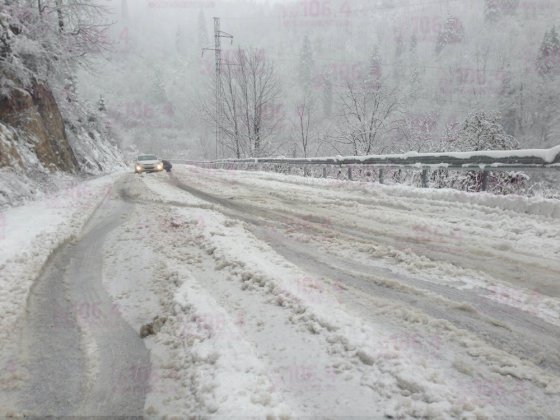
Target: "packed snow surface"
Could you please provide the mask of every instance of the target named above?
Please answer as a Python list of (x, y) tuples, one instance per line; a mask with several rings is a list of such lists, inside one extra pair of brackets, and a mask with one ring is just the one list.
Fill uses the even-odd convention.
[[(144, 410), (146, 417), (179, 416), (387, 416), (396, 417), (555, 416), (560, 408), (560, 241), (560, 205), (558, 201), (509, 197), (298, 177), (256, 172), (212, 170), (176, 165), (172, 174), (122, 175), (94, 217), (105, 235), (98, 239), (95, 256), (104, 262), (85, 265), (83, 269), (99, 278), (114, 302), (114, 308), (136, 332), (149, 322), (155, 332), (142, 341), (150, 351), (150, 366), (135, 366), (133, 375), (121, 377), (114, 392), (128, 392), (131, 385), (145, 400)], [(120, 368), (102, 349), (119, 345), (112, 322), (90, 326), (87, 319), (80, 319), (87, 377), (95, 390), (104, 371)], [(8, 242), (13, 246), (10, 262), (28, 248), (17, 240), (17, 230), (9, 230)], [(7, 382), (15, 393), (26, 377), (10, 367), (12, 375)], [(44, 214), (41, 226), (55, 224), (57, 216)], [(99, 299), (99, 291), (83, 299)], [(55, 243), (45, 243), (44, 250), (53, 249)], [(103, 228), (104, 216), (112, 223)], [(31, 209), (20, 209), (23, 218)]]

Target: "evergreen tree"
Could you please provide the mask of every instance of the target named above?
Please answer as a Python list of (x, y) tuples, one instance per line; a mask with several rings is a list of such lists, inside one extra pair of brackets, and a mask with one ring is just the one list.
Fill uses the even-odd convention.
[(69, 75), (71, 76), (66, 77), (63, 82), (64, 98), (65, 98), (67, 102), (71, 103), (72, 102), (77, 102), (77, 91), (76, 87), (75, 78), (73, 75)]
[(499, 0), (485, 0), (485, 7), (484, 12), (485, 20), (488, 22), (494, 22), (498, 21), (501, 16), (501, 10), (499, 2)]
[(462, 42), (464, 39), (464, 30), (463, 25), (459, 18), (449, 15), (445, 23), (443, 28), (438, 35), (436, 46), (436, 53), (439, 54), (443, 51), (444, 48), (450, 44), (454, 44)]
[(485, 8), (484, 12), (486, 21), (493, 23), (499, 20), (501, 17), (514, 15), (516, 13), (520, 3), (520, 0), (485, 0)]
[(393, 65), (393, 77), (396, 83), (399, 83), (403, 76), (404, 70), (403, 55), (405, 48), (403, 37), (399, 34), (396, 39), (395, 54), (395, 59)]
[(106, 112), (106, 106), (105, 101), (103, 95), (100, 95), (97, 106), (98, 111), (102, 112)]
[(319, 56), (325, 53), (324, 43), (324, 39), (321, 36), (317, 36), (314, 40), (314, 46), (315, 50)]
[(311, 88), (313, 73), (314, 65), (314, 61), (313, 52), (310, 41), (309, 36), (305, 34), (303, 41), (303, 43), (300, 54), (299, 73), (299, 80), (301, 85), (304, 90), (308, 90)]
[(415, 53), (417, 52), (418, 40), (416, 34), (413, 34), (410, 39), (409, 49), (411, 53)]
[(367, 77), (367, 82), (377, 84), (380, 80), (383, 74), (382, 67), (382, 62), (378, 47), (376, 45), (372, 51), (369, 61), (369, 65)]
[(560, 91), (551, 80), (547, 79), (542, 81), (542, 85), (538, 87), (539, 93), (537, 102), (538, 110), (534, 114), (534, 127), (539, 139), (539, 144), (545, 147), (550, 147), (557, 144), (558, 139), (553, 137), (554, 133), (558, 131), (558, 108), (559, 106), (558, 95)]
[(531, 117), (532, 127), (531, 131), (539, 142), (535, 144), (539, 147), (549, 147), (558, 144), (557, 134), (560, 128), (558, 125), (559, 121), (558, 116), (558, 110), (560, 107), (560, 86), (559, 79), (552, 74), (540, 78), (538, 85), (533, 88), (532, 96), (534, 97), (535, 101), (532, 108)]
[(557, 76), (560, 72), (560, 39), (555, 27), (554, 26), (551, 30), (546, 32), (537, 57), (537, 70), (541, 76), (552, 77)]
[(501, 10), (504, 15), (515, 15), (519, 6), (520, 2), (520, 0), (501, 0)]
[(326, 118), (330, 117), (332, 115), (333, 95), (333, 85), (330, 76), (326, 76), (323, 87), (323, 113)]
[(161, 104), (161, 103), (165, 103), (168, 101), (164, 83), (159, 73), (155, 73), (152, 85), (150, 98), (153, 102)]
[(502, 123), (506, 132), (509, 134), (516, 136), (521, 134), (521, 118), (518, 99), (519, 95), (519, 89), (513, 83), (511, 71), (504, 71), (504, 73), (499, 92), (499, 102), (500, 112), (502, 116)]
[(408, 63), (408, 67), (409, 73), (408, 78), (410, 85), (410, 99), (415, 102), (416, 99), (421, 87), (420, 74), (417, 50), (417, 40), (416, 35), (412, 35), (410, 42)]

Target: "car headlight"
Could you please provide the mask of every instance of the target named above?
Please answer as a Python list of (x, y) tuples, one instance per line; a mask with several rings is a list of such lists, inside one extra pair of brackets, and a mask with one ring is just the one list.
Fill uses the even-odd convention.
[(157, 167), (160, 171), (161, 170), (163, 169), (163, 164), (158, 164)]
[(136, 169), (137, 171), (141, 171), (143, 169), (141, 165), (136, 165)]

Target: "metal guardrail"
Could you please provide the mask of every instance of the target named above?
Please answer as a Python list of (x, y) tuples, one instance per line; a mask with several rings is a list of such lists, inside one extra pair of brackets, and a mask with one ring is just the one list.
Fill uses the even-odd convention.
[(353, 179), (353, 167), (365, 165), (379, 169), (378, 178), (381, 184), (384, 179), (384, 169), (389, 168), (402, 168), (422, 170), (422, 187), (428, 187), (428, 171), (440, 169), (465, 170), (471, 171), (479, 169), (482, 173), (482, 191), (487, 190), (488, 172), (509, 170), (536, 169), (560, 169), (560, 145), (551, 149), (532, 149), (508, 151), (496, 151), (437, 153), (420, 153), (410, 152), (405, 154), (379, 155), (360, 157), (334, 157), (301, 159), (281, 158), (266, 158), (232, 159), (208, 161), (172, 160), (173, 162), (218, 169), (236, 169), (240, 166), (244, 166), (249, 169), (256, 165), (258, 169), (268, 169), (277, 171), (280, 165), (303, 167), (306, 176), (308, 167), (323, 166), (323, 177), (327, 178), (327, 167), (334, 166), (342, 168), (347, 167), (349, 180)]

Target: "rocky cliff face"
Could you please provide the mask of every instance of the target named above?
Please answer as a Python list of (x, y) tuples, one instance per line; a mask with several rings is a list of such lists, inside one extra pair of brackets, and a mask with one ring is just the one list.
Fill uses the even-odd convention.
[[(8, 94), (0, 98), (0, 121), (4, 126), (4, 135), (0, 144), (0, 167), (13, 167), (17, 165), (22, 170), (27, 169), (29, 165), (35, 166), (39, 165), (49, 171), (59, 170), (73, 173), (78, 170), (77, 160), (66, 135), (64, 123), (59, 109), (51, 91), (44, 84), (37, 82), (28, 90), (21, 88), (13, 88)], [(8, 131), (12, 135), (7, 135)]]
[(59, 189), (68, 183), (76, 182), (76, 175), (100, 174), (109, 172), (124, 166), (122, 154), (116, 146), (109, 140), (113, 137), (104, 120), (104, 116), (78, 102), (60, 104), (61, 99), (56, 100), (52, 92), (46, 84), (37, 81), (29, 88), (24, 88), (13, 81), (4, 79), (0, 97), (0, 207), (18, 204), (28, 199), (40, 196), (45, 192)]

